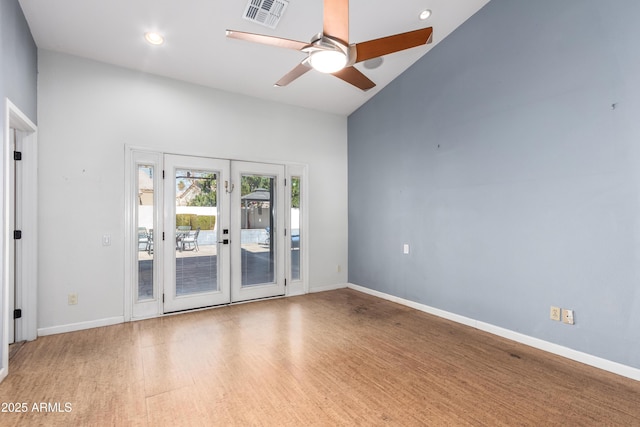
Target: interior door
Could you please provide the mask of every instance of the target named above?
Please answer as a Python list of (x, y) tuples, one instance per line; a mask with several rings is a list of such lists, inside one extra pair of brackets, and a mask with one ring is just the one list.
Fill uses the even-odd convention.
[(165, 155), (164, 164), (164, 199), (165, 197), (163, 242), (165, 263), (164, 270), (164, 313), (229, 303), (230, 299), (229, 205), (230, 177), (230, 161), (217, 159), (172, 155)]
[(232, 178), (235, 188), (231, 195), (232, 284), (231, 287), (232, 301), (236, 302), (281, 295), (285, 295), (284, 270), (285, 227), (284, 202), (284, 166), (280, 165), (234, 161), (231, 166)]

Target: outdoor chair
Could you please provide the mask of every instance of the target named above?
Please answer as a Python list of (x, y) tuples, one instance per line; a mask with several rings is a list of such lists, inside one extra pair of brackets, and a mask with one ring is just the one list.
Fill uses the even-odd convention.
[(153, 229), (150, 229), (147, 236), (147, 243), (146, 250), (149, 255), (151, 255), (153, 252)]
[(182, 243), (183, 239), (189, 235), (191, 228), (191, 226), (185, 225), (187, 226), (183, 225), (181, 226), (177, 226), (176, 229), (176, 250), (181, 251), (183, 250), (183, 245)]
[(194, 251), (192, 250), (198, 251), (199, 249), (197, 240), (200, 232), (200, 227), (198, 227), (195, 232), (190, 232), (183, 238), (181, 242), (183, 251)]
[(149, 234), (146, 227), (138, 227), (138, 250), (140, 251), (148, 249)]

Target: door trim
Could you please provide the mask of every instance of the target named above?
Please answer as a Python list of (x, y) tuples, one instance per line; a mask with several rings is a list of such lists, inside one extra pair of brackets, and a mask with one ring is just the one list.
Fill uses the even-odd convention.
[[(142, 146), (129, 144), (124, 144), (125, 175), (124, 180), (125, 207), (124, 212), (125, 235), (124, 266), (124, 310), (123, 321), (126, 322), (166, 316), (174, 313), (165, 314), (163, 310), (162, 299), (158, 298), (155, 309), (138, 314), (135, 313), (133, 293), (137, 288), (136, 274), (137, 264), (133, 257), (134, 239), (137, 243), (137, 230), (133, 230), (136, 220), (132, 212), (132, 204), (136, 193), (134, 175), (137, 171), (133, 158), (135, 153), (145, 153), (163, 157), (167, 154), (256, 163), (278, 165), (284, 166), (287, 179), (293, 174), (302, 177), (304, 191), (302, 193), (301, 226), (305, 233), (305, 237), (301, 242), (302, 257), (301, 262), (302, 273), (301, 280), (291, 283), (288, 263), (284, 274), (288, 284), (285, 289), (285, 297), (309, 293), (309, 239), (309, 180), (308, 165), (302, 163), (276, 162), (267, 159), (251, 158), (238, 158), (228, 159), (217, 157), (210, 153), (186, 153), (178, 151), (168, 152)], [(285, 202), (285, 209), (290, 207), (289, 202)], [(205, 307), (197, 310), (208, 309), (212, 307)], [(222, 306), (236, 304), (231, 302)], [(290, 254), (285, 253), (285, 258)]]
[(153, 268), (154, 286), (154, 299), (142, 302), (137, 302), (138, 278), (138, 264), (134, 257), (137, 252), (137, 217), (135, 208), (138, 195), (137, 181), (139, 164), (152, 164), (156, 173), (153, 179), (154, 193), (154, 204), (155, 208), (154, 219), (155, 227), (159, 230), (163, 228), (162, 202), (158, 189), (163, 185), (161, 174), (163, 167), (163, 154), (153, 151), (125, 147), (125, 162), (126, 166), (125, 187), (125, 243), (124, 253), (125, 257), (124, 304), (124, 321), (136, 320), (155, 317), (162, 311), (162, 300), (160, 296), (162, 291), (161, 277), (162, 253), (161, 242), (157, 242), (158, 250), (154, 252), (154, 264)]
[[(232, 244), (231, 263), (231, 302), (239, 302), (286, 295), (285, 280), (287, 276), (285, 269), (285, 240), (284, 236), (286, 214), (285, 209), (285, 191), (284, 187), (285, 171), (285, 166), (276, 164), (256, 162), (231, 161), (231, 176), (236, 188), (231, 195), (231, 238)], [(241, 269), (242, 265), (241, 218), (242, 212), (240, 208), (242, 195), (241, 190), (241, 182), (243, 174), (271, 176), (275, 177), (274, 184), (276, 190), (275, 205), (275, 231), (276, 235), (275, 250), (275, 263), (274, 282), (248, 287), (243, 287)], [(273, 211), (274, 207), (269, 207)]]
[(296, 176), (300, 178), (300, 212), (299, 225), (301, 232), (299, 246), (301, 254), (300, 263), (301, 274), (299, 280), (293, 280), (291, 276), (291, 239), (285, 239), (287, 243), (285, 249), (286, 271), (287, 283), (286, 296), (292, 296), (301, 295), (309, 293), (309, 254), (308, 237), (309, 223), (308, 214), (309, 210), (308, 185), (308, 180), (307, 167), (303, 165), (295, 164), (293, 165), (286, 165), (286, 174), (287, 184), (285, 188), (285, 200), (287, 200), (287, 214), (285, 218), (288, 230), (290, 229), (291, 221), (291, 205), (292, 177)]
[(11, 151), (10, 134), (10, 128), (16, 129), (22, 142), (23, 163), (22, 168), (22, 187), (23, 191), (22, 204), (22, 224), (28, 224), (28, 230), (23, 231), (21, 254), (21, 282), (20, 296), (18, 302), (21, 306), (23, 314), (21, 327), (15, 339), (26, 340), (34, 340), (37, 336), (37, 287), (38, 273), (37, 250), (37, 157), (37, 126), (18, 108), (6, 97), (5, 104), (4, 133), (3, 139), (4, 145), (2, 154), (4, 170), (3, 205), (4, 221), (2, 229), (3, 270), (2, 285), (3, 304), (2, 309), (3, 318), (2, 343), (2, 364), (0, 368), (0, 382), (8, 373), (8, 328), (13, 319), (13, 313), (9, 313), (9, 286), (12, 286), (13, 266), (9, 264), (7, 255), (13, 246), (13, 225), (9, 222), (12, 215), (9, 211), (14, 209), (10, 204), (11, 194), (13, 190), (13, 177), (8, 175), (12, 169), (9, 163), (14, 161)]
[[(230, 257), (229, 246), (219, 243), (221, 239), (221, 229), (229, 229), (229, 219), (227, 215), (229, 204), (229, 195), (225, 189), (224, 182), (231, 182), (230, 171), (230, 161), (225, 159), (164, 154), (164, 172), (165, 176), (163, 186), (164, 205), (161, 207), (164, 217), (165, 238), (163, 243), (164, 259), (164, 285), (163, 290), (164, 298), (163, 310), (164, 314), (210, 306), (229, 304), (230, 300), (230, 286), (225, 286), (229, 281), (229, 270), (228, 265)], [(217, 196), (216, 209), (215, 241), (217, 249), (216, 254), (216, 276), (217, 290), (178, 296), (173, 294), (176, 290), (176, 234), (175, 230), (176, 212), (176, 182), (175, 171), (184, 169), (210, 172), (216, 172), (216, 192)]]

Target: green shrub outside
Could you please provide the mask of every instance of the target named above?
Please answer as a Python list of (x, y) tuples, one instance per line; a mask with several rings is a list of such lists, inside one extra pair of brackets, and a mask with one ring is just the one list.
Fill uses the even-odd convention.
[(212, 215), (195, 215), (191, 220), (191, 226), (194, 230), (198, 228), (202, 230), (213, 230), (215, 226), (216, 221), (216, 217)]
[(196, 217), (198, 215), (192, 214), (176, 214), (176, 227), (185, 226), (191, 226), (192, 221), (192, 217)]
[(202, 230), (213, 230), (215, 226), (216, 220), (216, 216), (212, 215), (181, 214), (176, 214), (176, 227), (186, 226), (190, 226), (192, 230), (196, 230), (198, 227)]

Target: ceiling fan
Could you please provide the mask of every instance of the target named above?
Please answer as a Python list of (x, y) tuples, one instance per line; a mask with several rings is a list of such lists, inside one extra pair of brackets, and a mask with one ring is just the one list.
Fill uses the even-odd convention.
[(277, 82), (274, 86), (285, 86), (312, 69), (325, 73), (329, 73), (358, 88), (365, 91), (375, 87), (375, 83), (352, 65), (357, 63), (431, 42), (433, 31), (431, 27), (390, 36), (359, 43), (349, 44), (348, 40), (349, 32), (349, 0), (324, 0), (324, 8), (323, 31), (312, 38), (310, 43), (264, 35), (230, 30), (225, 31), (227, 37), (279, 47), (298, 50), (308, 54), (305, 59)]

